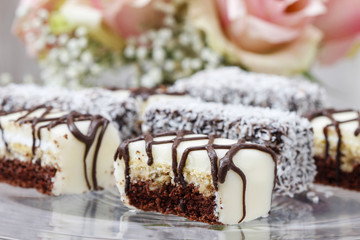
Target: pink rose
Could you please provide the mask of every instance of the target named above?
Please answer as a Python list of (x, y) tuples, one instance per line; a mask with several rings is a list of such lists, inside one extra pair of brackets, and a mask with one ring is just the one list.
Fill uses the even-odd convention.
[(317, 18), (315, 24), (324, 33), (323, 45), (321, 49), (319, 57), (320, 63), (327, 64), (332, 64), (347, 54), (354, 43), (360, 39), (360, 0), (329, 0), (327, 3), (327, 13)]
[(92, 0), (94, 6), (102, 10), (104, 19), (108, 26), (109, 26), (118, 34), (122, 37), (127, 38), (133, 36), (137, 36), (146, 30), (162, 26), (163, 14), (156, 9), (156, 4), (163, 2), (166, 2), (166, 0), (119, 0), (115, 1), (109, 0)]
[(286, 74), (292, 74), (303, 71), (308, 69), (316, 53), (317, 46), (321, 38), (321, 33), (311, 25), (315, 17), (325, 12), (325, 7), (321, 0), (281, 0), (192, 0), (190, 3), (190, 9), (189, 14), (191, 19), (197, 27), (204, 31), (211, 47), (225, 55), (231, 63), (242, 65), (250, 70), (269, 73)]

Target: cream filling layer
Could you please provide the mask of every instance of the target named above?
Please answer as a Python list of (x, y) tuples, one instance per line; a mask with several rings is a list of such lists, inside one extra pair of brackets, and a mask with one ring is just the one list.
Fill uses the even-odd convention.
[[(216, 204), (215, 215), (218, 216), (219, 221), (225, 224), (236, 224), (243, 218), (243, 182), (240, 176), (236, 173), (230, 170), (227, 175), (224, 183), (218, 185), (218, 191), (215, 190), (211, 174), (211, 165), (207, 152), (203, 150), (189, 152), (184, 170), (184, 174), (185, 181), (189, 184), (194, 184), (204, 196), (216, 195)], [(259, 217), (268, 215), (271, 205), (271, 197), (274, 184), (275, 172), (275, 164), (270, 154), (261, 151), (250, 149), (242, 149), (236, 154), (233, 159), (234, 164), (243, 171), (246, 177), (245, 206), (246, 213), (244, 221), (249, 221)], [(129, 144), (130, 162), (129, 160), (130, 172), (130, 181), (142, 181), (151, 180), (154, 184), (154, 188), (169, 183), (175, 184), (172, 168), (172, 153), (171, 144), (152, 145), (153, 163), (150, 167), (147, 163), (148, 159), (145, 148), (145, 141), (141, 140)], [(123, 159), (118, 159), (114, 162), (116, 183), (124, 203), (129, 206), (128, 198), (125, 193), (125, 164)], [(182, 142), (177, 149), (178, 165), (184, 152), (188, 147), (201, 146), (207, 144), (209, 140), (195, 140)], [(214, 143), (220, 145), (228, 145), (236, 143), (234, 140), (222, 139), (218, 138)], [(225, 149), (215, 150), (220, 160), (229, 151)], [(155, 138), (155, 140), (167, 140), (172, 139), (172, 137)], [(187, 135), (193, 137), (202, 135)]]

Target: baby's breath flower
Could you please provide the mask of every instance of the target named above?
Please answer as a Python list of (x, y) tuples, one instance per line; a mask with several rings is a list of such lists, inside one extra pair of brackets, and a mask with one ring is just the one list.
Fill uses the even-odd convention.
[(73, 38), (71, 39), (70, 39), (66, 45), (69, 51), (71, 51), (78, 48), (78, 44), (77, 39)]
[(176, 23), (175, 19), (170, 15), (168, 17), (167, 15), (164, 19), (164, 25), (168, 27), (174, 27)]
[[(150, 30), (144, 33), (136, 40), (132, 39), (125, 48), (124, 53), (124, 57), (131, 63), (138, 66), (139, 72), (139, 82), (145, 86), (153, 86), (160, 83), (170, 83), (174, 81), (178, 78), (185, 77), (197, 71), (207, 67), (211, 68), (220, 66), (223, 60), (211, 50), (205, 47), (206, 43), (204, 38), (200, 32), (185, 21), (184, 14), (180, 9), (183, 9), (184, 0), (175, 0), (173, 1), (156, 5), (157, 8), (164, 13), (165, 17), (163, 21), (163, 27), (156, 30)], [(144, 39), (148, 39), (145, 44)]]
[(86, 37), (80, 37), (77, 42), (78, 46), (78, 48), (82, 49), (86, 48), (87, 44), (88, 46), (88, 41)]
[(42, 19), (40, 18), (34, 18), (31, 22), (31, 26), (34, 28), (40, 28), (42, 24)]
[(161, 64), (165, 59), (166, 55), (165, 51), (161, 48), (154, 48), (153, 51), (153, 56), (152, 56), (155, 62)]
[(164, 67), (165, 71), (171, 72), (172, 71), (175, 69), (175, 65), (174, 61), (170, 60), (166, 60), (165, 65), (164, 63)]
[(58, 44), (60, 45), (64, 45), (68, 42), (69, 38), (70, 37), (66, 34), (62, 34), (56, 39), (58, 40)]
[(49, 15), (49, 14), (48, 10), (44, 9), (40, 9), (37, 13), (38, 17), (42, 20), (44, 21), (48, 19)]
[(88, 31), (85, 27), (78, 27), (75, 31), (75, 36), (78, 37), (85, 37), (87, 35)]
[(141, 60), (146, 58), (147, 52), (148, 54), (148, 51), (146, 47), (140, 46), (142, 47), (139, 47), (136, 51), (136, 57)]
[[(57, 85), (62, 85), (74, 88), (96, 84), (101, 86), (101, 81), (119, 81), (117, 77), (111, 77), (111, 72), (120, 74), (127, 82), (122, 86), (135, 86), (140, 84), (146, 87), (153, 87), (162, 83), (168, 84), (173, 82), (178, 78), (185, 77), (201, 69), (218, 67), (223, 64), (221, 56), (209, 49), (202, 34), (185, 20), (184, 5), (186, 1), (182, 0), (165, 1), (159, 1), (154, 6), (164, 14), (163, 27), (146, 31), (139, 36), (130, 38), (126, 40), (122, 53), (115, 52), (107, 48), (93, 38), (85, 26), (81, 26), (62, 34), (54, 34), (50, 28), (49, 19), (52, 13), (44, 9), (39, 10), (36, 16), (30, 21), (23, 24), (23, 29), (28, 28), (24, 35), (25, 42), (34, 46), (38, 52), (45, 53), (40, 60), (41, 77), (46, 84)], [(126, 69), (131, 69), (131, 75), (120, 73), (119, 68)], [(30, 30), (36, 27), (36, 35)], [(118, 84), (114, 82), (112, 86)]]
[(126, 58), (133, 58), (135, 55), (135, 51), (136, 53), (135, 47), (132, 45), (128, 45), (125, 49), (124, 54)]
[(48, 44), (52, 45), (56, 43), (56, 36), (52, 35), (48, 35), (50, 36), (47, 36), (46, 41)]
[(59, 54), (59, 59), (62, 64), (68, 64), (70, 59), (70, 53), (64, 49), (65, 50), (61, 50), (58, 54)]
[(196, 58), (194, 59), (192, 59), (190, 63), (191, 68), (195, 70), (197, 70), (201, 68), (202, 63), (200, 59)]
[(93, 63), (94, 59), (93, 56), (90, 51), (86, 50), (88, 51), (86, 51), (80, 55), (82, 56), (80, 57), (82, 62), (86, 64), (90, 64)]

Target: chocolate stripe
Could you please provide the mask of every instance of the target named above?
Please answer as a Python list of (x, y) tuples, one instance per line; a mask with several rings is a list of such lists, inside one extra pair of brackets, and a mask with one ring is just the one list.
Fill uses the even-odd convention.
[[(191, 137), (192, 132), (180, 131), (176, 132), (172, 132), (156, 134), (152, 136), (148, 134), (129, 140), (122, 142), (118, 148), (114, 157), (115, 162), (118, 158), (123, 159), (125, 164), (125, 194), (128, 195), (130, 186), (130, 159), (129, 144), (133, 142), (144, 140), (145, 142), (146, 152), (148, 156), (148, 163), (150, 166), (153, 162), (152, 153), (152, 146), (154, 145), (167, 144), (172, 143), (172, 169), (175, 178), (174, 181), (179, 184), (185, 185), (186, 183), (183, 173), (188, 156), (191, 152), (205, 150), (207, 152), (211, 166), (211, 173), (215, 189), (217, 190), (218, 182), (223, 183), (225, 182), (228, 171), (231, 170), (238, 174), (242, 180), (243, 184), (243, 215), (239, 223), (246, 217), (246, 205), (245, 201), (246, 187), (246, 177), (242, 170), (240, 169), (234, 164), (233, 159), (237, 152), (243, 149), (252, 149), (261, 151), (270, 154), (275, 164), (274, 172), (276, 177), (277, 154), (270, 149), (260, 145), (245, 143), (241, 140), (234, 144), (228, 145), (220, 145), (214, 144), (216, 136), (212, 135), (208, 136), (199, 136)], [(189, 141), (204, 140), (208, 138), (208, 144), (187, 148), (183, 151), (178, 167), (178, 162), (177, 149), (182, 142)], [(218, 160), (216, 149), (227, 149), (229, 150), (224, 157)], [(174, 136), (172, 140), (157, 141), (153, 140), (158, 137)], [(217, 165), (219, 160), (219, 168)], [(275, 185), (275, 178), (274, 180), (274, 187)]]
[[(31, 124), (32, 130), (32, 152), (34, 156), (37, 148), (41, 146), (41, 130), (45, 128), (49, 130), (61, 124), (66, 124), (69, 130), (76, 139), (85, 144), (85, 150), (83, 159), (85, 180), (88, 188), (91, 189), (98, 190), (99, 188), (97, 182), (96, 171), (97, 163), (97, 159), (102, 140), (109, 122), (108, 120), (98, 115), (83, 114), (73, 111), (67, 114), (62, 115), (58, 117), (47, 117), (51, 112), (53, 108), (43, 105), (27, 110), (23, 110), (24, 114), (14, 121), (20, 124)], [(92, 160), (92, 171), (91, 176), (87, 175), (87, 165), (86, 160), (90, 149), (97, 139), (97, 142)], [(86, 134), (83, 134), (77, 127), (75, 122), (90, 121), (90, 125)], [(42, 109), (45, 111), (39, 117), (31, 117), (31, 114)], [(0, 128), (2, 135), (6, 147), (8, 144), (4, 137), (2, 126), (0, 124)], [(37, 124), (47, 122), (48, 123), (37, 128)], [(101, 128), (98, 138), (96, 138), (97, 132)], [(91, 186), (89, 179), (91, 177), (93, 186)], [(13, 112), (5, 113), (2, 115), (8, 115)], [(38, 140), (38, 146), (36, 146), (36, 140)]]

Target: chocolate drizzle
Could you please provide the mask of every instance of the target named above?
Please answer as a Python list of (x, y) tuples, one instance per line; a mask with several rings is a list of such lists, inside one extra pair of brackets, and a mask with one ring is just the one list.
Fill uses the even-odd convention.
[[(97, 163), (97, 159), (102, 140), (109, 122), (108, 120), (99, 115), (82, 114), (74, 111), (57, 117), (47, 117), (52, 111), (52, 107), (43, 105), (27, 110), (22, 110), (26, 113), (14, 121), (20, 124), (31, 124), (32, 132), (32, 154), (35, 155), (36, 149), (40, 147), (41, 143), (41, 130), (45, 128), (49, 130), (61, 124), (66, 124), (69, 130), (75, 138), (85, 144), (85, 150), (83, 158), (84, 168), (84, 174), (87, 186), (90, 189), (98, 190), (99, 188), (97, 182), (96, 171)], [(92, 162), (92, 171), (91, 178), (93, 185), (91, 186), (87, 172), (87, 165), (86, 161), (90, 149), (96, 140), (97, 141)], [(83, 134), (76, 125), (76, 122), (80, 122), (82, 121), (90, 121), (90, 125), (86, 134)], [(5, 139), (4, 130), (0, 124), (0, 128), (5, 145), (5, 146), (9, 146)], [(31, 116), (34, 112), (43, 110), (43, 113), (39, 117)], [(97, 138), (96, 136), (100, 127), (101, 130)], [(39, 123), (44, 123), (44, 125), (37, 127)], [(6, 113), (2, 115), (7, 115), (11, 113)]]
[(335, 158), (336, 162), (336, 182), (339, 182), (340, 169), (341, 161), (341, 151), (342, 139), (342, 135), (340, 127), (341, 124), (357, 121), (358, 125), (357, 129), (355, 129), (354, 134), (354, 136), (358, 136), (360, 133), (360, 112), (357, 112), (358, 116), (357, 118), (340, 121), (336, 120), (333, 116), (333, 114), (349, 112), (353, 112), (355, 111), (351, 109), (341, 110), (337, 110), (330, 108), (332, 109), (325, 109), (317, 111), (315, 111), (307, 115), (304, 116), (310, 120), (310, 121), (317, 117), (324, 116), (328, 118), (331, 122), (331, 123), (327, 125), (323, 128), (323, 132), (325, 137), (325, 146), (324, 159), (327, 160), (330, 154), (330, 145), (328, 137), (328, 132), (330, 127), (334, 127), (338, 138), (336, 149), (336, 154)]
[[(275, 165), (275, 177), (276, 175), (276, 161), (277, 157), (276, 153), (269, 148), (260, 145), (248, 143), (244, 143), (243, 140), (239, 140), (237, 143), (229, 145), (219, 145), (214, 143), (217, 137), (214, 135), (207, 136), (203, 135), (191, 137), (194, 133), (187, 131), (178, 131), (152, 135), (148, 134), (132, 139), (127, 140), (121, 143), (116, 152), (114, 158), (114, 162), (118, 159), (123, 159), (125, 164), (125, 194), (129, 194), (130, 182), (130, 168), (129, 164), (130, 160), (129, 144), (133, 142), (144, 140), (145, 142), (146, 153), (148, 157), (148, 164), (149, 166), (153, 164), (152, 145), (168, 144), (172, 143), (172, 168), (175, 183), (183, 185), (187, 184), (184, 178), (183, 171), (185, 167), (188, 156), (191, 152), (205, 150), (208, 154), (211, 165), (211, 172), (214, 188), (218, 191), (218, 182), (224, 183), (226, 179), (227, 173), (231, 170), (238, 174), (242, 180), (243, 184), (243, 216), (239, 222), (240, 222), (245, 218), (246, 214), (245, 194), (246, 190), (246, 177), (242, 170), (240, 169), (234, 164), (233, 159), (237, 152), (243, 149), (254, 149), (265, 152), (271, 155)], [(178, 164), (177, 149), (183, 141), (208, 140), (208, 143), (204, 145), (189, 147), (185, 149)], [(220, 159), (217, 157), (216, 149), (228, 149), (228, 151), (224, 157)], [(174, 135), (174, 138), (169, 140), (154, 140), (155, 138), (162, 137), (170, 137)], [(274, 187), (275, 185), (275, 178), (274, 180)]]

